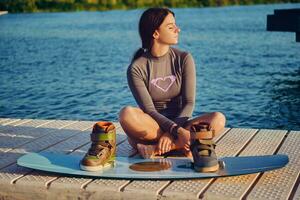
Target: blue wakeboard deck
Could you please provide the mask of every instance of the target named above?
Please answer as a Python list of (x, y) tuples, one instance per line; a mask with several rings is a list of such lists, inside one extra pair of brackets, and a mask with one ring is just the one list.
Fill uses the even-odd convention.
[(166, 158), (144, 159), (139, 158), (117, 157), (113, 167), (101, 170), (102, 171), (92, 172), (84, 171), (80, 169), (80, 161), (83, 156), (61, 154), (45, 152), (40, 153), (29, 153), (19, 158), (17, 164), (21, 166), (33, 169), (62, 174), (62, 175), (73, 176), (79, 176), (104, 178), (127, 179), (144, 179), (148, 180), (153, 179), (153, 180), (166, 179), (190, 179), (209, 178), (231, 176), (248, 174), (262, 172), (277, 169), (285, 166), (289, 161), (288, 156), (284, 155), (247, 156), (245, 157), (227, 157), (219, 158), (222, 167), (214, 173), (203, 173), (195, 172), (192, 167), (191, 160), (188, 158)]

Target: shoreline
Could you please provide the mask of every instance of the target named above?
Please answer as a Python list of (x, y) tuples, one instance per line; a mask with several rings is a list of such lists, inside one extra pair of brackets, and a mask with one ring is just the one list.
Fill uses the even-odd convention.
[[(100, 7), (96, 4), (92, 6), (82, 6), (78, 7), (74, 6), (74, 7), (71, 6), (67, 8), (63, 8), (58, 6), (56, 7), (44, 7), (42, 8), (38, 7), (34, 7), (30, 9), (20, 10), (9, 10), (10, 13), (48, 13), (69, 12), (93, 12), (98, 11), (102, 12), (109, 11), (121, 10), (125, 11), (128, 10), (145, 9), (149, 7), (149, 5), (140, 6), (135, 6), (121, 5), (113, 7), (104, 7), (106, 6)], [(262, 2), (258, 3), (250, 2), (246, 2), (244, 3), (237, 3), (217, 4), (205, 5), (201, 4), (197, 5), (175, 5), (171, 6), (165, 5), (160, 5), (160, 7), (167, 7), (172, 9), (185, 8), (220, 8), (224, 7), (241, 6), (255, 6), (268, 5), (289, 4), (299, 4), (300, 2)], [(9, 11), (3, 11), (6, 12), (5, 14)]]

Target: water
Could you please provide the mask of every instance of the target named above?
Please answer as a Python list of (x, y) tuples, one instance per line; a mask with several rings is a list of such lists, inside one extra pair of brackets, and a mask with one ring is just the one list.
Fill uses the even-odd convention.
[[(128, 105), (136, 105), (127, 86), (126, 70), (134, 50), (140, 46), (140, 42), (137, 30), (137, 23), (142, 10), (125, 11), (56, 13), (15, 14), (0, 16), (0, 117), (49, 119), (94, 120), (117, 120), (117, 114), (121, 107)], [(241, 6), (217, 8), (208, 8), (174, 9), (177, 22), (181, 29), (180, 43), (177, 47), (191, 52), (197, 65), (197, 101), (194, 112), (194, 116), (206, 112), (219, 111), (224, 112), (228, 120), (226, 126), (233, 127), (264, 128), (300, 130), (300, 43), (295, 43), (295, 33), (273, 32), (266, 31), (266, 14), (273, 14), (273, 9), (300, 8), (300, 4), (278, 4), (276, 5)]]

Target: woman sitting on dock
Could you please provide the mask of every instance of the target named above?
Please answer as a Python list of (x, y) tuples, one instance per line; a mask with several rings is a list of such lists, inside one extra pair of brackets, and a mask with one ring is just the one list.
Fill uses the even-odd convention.
[(149, 8), (142, 15), (139, 22), (139, 32), (143, 46), (135, 53), (127, 71), (128, 84), (133, 95), (139, 107), (126, 106), (119, 112), (119, 120), (121, 125), (128, 137), (129, 142), (132, 147), (137, 149), (141, 156), (145, 158), (149, 158), (155, 155), (162, 155), (172, 150), (181, 150), (187, 157), (193, 157), (196, 171), (214, 171), (219, 168), (215, 151), (215, 145), (212, 139), (222, 131), (225, 125), (225, 116), (219, 112), (208, 113), (190, 120), (194, 108), (196, 88), (196, 76), (194, 60), (190, 53), (169, 46), (177, 44), (180, 30), (175, 21), (175, 14), (170, 10), (166, 8)]

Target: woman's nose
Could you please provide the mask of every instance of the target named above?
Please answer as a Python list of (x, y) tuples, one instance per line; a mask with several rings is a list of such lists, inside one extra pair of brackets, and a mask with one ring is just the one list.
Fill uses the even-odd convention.
[(177, 25), (176, 28), (176, 32), (180, 33), (179, 32), (181, 31), (179, 27)]

